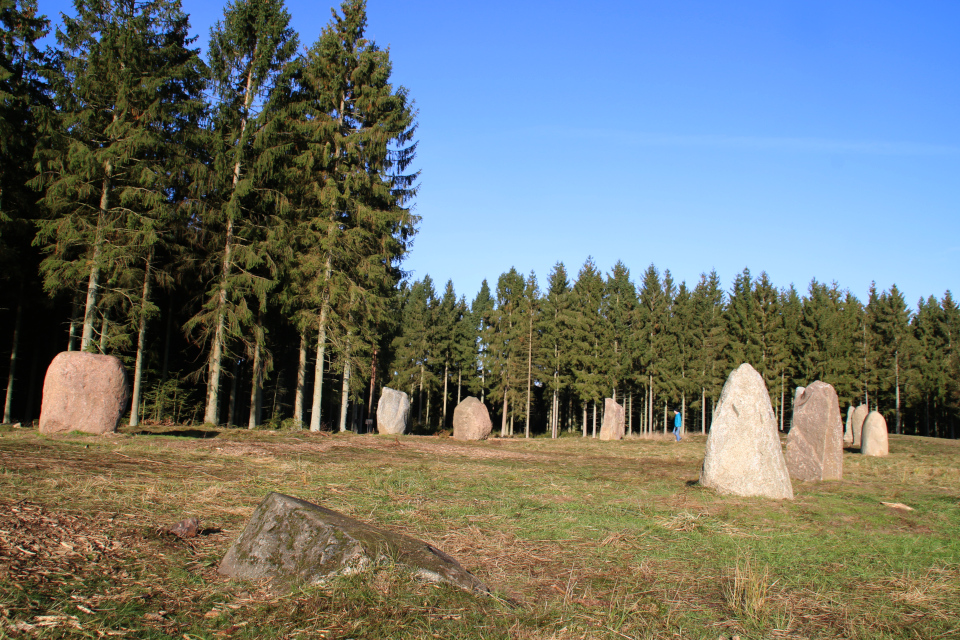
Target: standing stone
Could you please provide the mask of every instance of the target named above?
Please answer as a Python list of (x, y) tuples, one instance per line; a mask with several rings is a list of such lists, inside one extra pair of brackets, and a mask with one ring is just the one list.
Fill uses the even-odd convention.
[(599, 436), (599, 440), (619, 440), (623, 439), (625, 432), (625, 417), (623, 407), (614, 400), (610, 398), (605, 399), (603, 420)]
[(793, 409), (793, 425), (787, 438), (786, 462), (791, 478), (814, 483), (825, 480), (838, 480), (842, 479), (843, 430), (837, 394), (833, 386), (818, 380), (806, 387), (795, 403)]
[(793, 491), (779, 438), (776, 420), (765, 384), (761, 376), (751, 365), (744, 363), (730, 374), (723, 388), (707, 440), (705, 456), (699, 482), (724, 494), (793, 499)]
[(485, 440), (490, 434), (492, 430), (492, 425), (487, 408), (477, 397), (467, 397), (458, 404), (454, 412), (453, 423), (453, 437), (460, 440)]
[(863, 424), (862, 430), (861, 453), (864, 455), (875, 456), (885, 456), (889, 454), (887, 424), (882, 414), (876, 411), (873, 411), (868, 414)]
[(852, 445), (853, 441), (853, 432), (852, 428), (853, 416), (855, 409), (851, 404), (848, 408), (843, 441), (845, 445)]
[(404, 392), (384, 387), (377, 408), (377, 433), (395, 435), (405, 433), (407, 428), (410, 406), (409, 396)]
[(76, 431), (93, 434), (102, 434), (116, 432), (128, 398), (125, 371), (119, 358), (112, 356), (79, 352), (61, 352), (52, 361), (46, 373), (43, 387), (39, 431), (46, 434)]
[(293, 497), (271, 492), (263, 500), (254, 512), (241, 535), (228, 550), (218, 568), (220, 573), (233, 578), (251, 581), (270, 580), (277, 586), (294, 587), (299, 584), (315, 583), (336, 575), (351, 575), (380, 563), (395, 563), (410, 568), (420, 577), (435, 582), (447, 582), (474, 593), (488, 593), (489, 589), (453, 558), (430, 544), (411, 537), (377, 528), (337, 512)]
[(852, 443), (854, 447), (861, 447), (861, 433), (864, 422), (869, 412), (866, 405), (859, 405), (854, 411), (852, 422), (852, 429), (853, 439)]

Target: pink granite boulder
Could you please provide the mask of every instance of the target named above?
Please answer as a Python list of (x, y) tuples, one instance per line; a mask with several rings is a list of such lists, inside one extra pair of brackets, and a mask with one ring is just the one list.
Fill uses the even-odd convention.
[(73, 431), (95, 434), (111, 433), (116, 431), (128, 400), (128, 390), (124, 368), (118, 357), (78, 352), (61, 352), (53, 360), (49, 366), (44, 380), (39, 427), (40, 433), (51, 434)]

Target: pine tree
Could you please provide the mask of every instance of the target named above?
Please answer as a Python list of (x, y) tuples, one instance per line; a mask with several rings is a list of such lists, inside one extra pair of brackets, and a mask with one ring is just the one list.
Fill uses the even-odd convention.
[(390, 84), (391, 65), (388, 53), (364, 37), (367, 22), (365, 1), (349, 0), (341, 5), (342, 16), (334, 12), (332, 20), (292, 74), (290, 94), (284, 98), (283, 117), (292, 149), (285, 179), (297, 208), (295, 237), (301, 259), (297, 279), (301, 291), (301, 313), (312, 318), (317, 330), (317, 361), (311, 429), (319, 429), (322, 386), (322, 365), (329, 333), (354, 331), (358, 327), (344, 325), (348, 316), (354, 324), (362, 318), (373, 331), (356, 335), (363, 345), (372, 345), (376, 327), (387, 321), (390, 293), (402, 276), (399, 266), (413, 237), (418, 218), (409, 211), (409, 201), (415, 196), (417, 173), (406, 173), (415, 156), (415, 114), (405, 88)]
[[(289, 26), (290, 17), (283, 3), (266, 0), (236, 0), (226, 7), (223, 19), (212, 28), (208, 54), (216, 102), (211, 136), (212, 182), (202, 237), (207, 249), (210, 279), (203, 311), (190, 320), (189, 329), (199, 328), (209, 344), (207, 364), (207, 389), (204, 419), (207, 423), (219, 424), (221, 362), (231, 339), (242, 339), (244, 328), (254, 323), (255, 311), (250, 309), (251, 299), (262, 313), (266, 305), (266, 296), (275, 283), (271, 257), (265, 250), (263, 231), (276, 213), (274, 192), (267, 189), (266, 183), (273, 168), (274, 157), (262, 151), (271, 144), (265, 139), (276, 111), (263, 108), (286, 65), (298, 46), (297, 36)], [(257, 354), (262, 347), (262, 327), (254, 326), (251, 349)], [(255, 386), (263, 375), (256, 369), (253, 374)]]
[(724, 294), (721, 288), (718, 275), (715, 270), (708, 275), (702, 273), (700, 279), (691, 296), (694, 349), (692, 364), (697, 374), (695, 378), (700, 390), (701, 433), (706, 432), (707, 418), (707, 398), (711, 399), (715, 402), (718, 397), (725, 379), (726, 372), (730, 369), (730, 364), (723, 358), (726, 342), (726, 336), (724, 322)]
[(645, 375), (645, 430), (649, 433), (653, 433), (654, 423), (656, 390), (662, 381), (665, 369), (664, 356), (666, 333), (666, 322), (668, 318), (670, 297), (665, 291), (656, 267), (652, 263), (644, 273), (639, 290), (638, 327), (638, 338), (641, 370)]
[(42, 213), (36, 203), (38, 195), (28, 184), (36, 178), (33, 158), (40, 133), (42, 115), (49, 114), (51, 104), (44, 77), (49, 74), (49, 64), (35, 45), (48, 31), (48, 22), (44, 16), (38, 16), (35, 0), (0, 0), (0, 127), (0, 288), (6, 292), (5, 299), (15, 307), (10, 363), (2, 422), (12, 422), (12, 408), (17, 362), (25, 309), (37, 295), (40, 286), (36, 283), (37, 253), (30, 247), (34, 234), (34, 222)]
[(470, 315), (472, 326), (476, 334), (476, 344), (477, 356), (476, 363), (477, 369), (472, 390), (484, 403), (491, 388), (494, 359), (494, 354), (492, 349), (494, 337), (494, 309), (495, 303), (486, 279), (484, 279), (476, 296), (471, 304)]
[(394, 380), (398, 388), (406, 391), (417, 399), (417, 423), (423, 426), (423, 406), (424, 394), (436, 384), (433, 368), (437, 356), (434, 343), (435, 333), (434, 326), (437, 302), (432, 280), (428, 274), (423, 280), (415, 282), (407, 293), (402, 312), (401, 334), (394, 340)]
[(524, 430), (525, 438), (531, 438), (531, 410), (532, 388), (534, 380), (534, 368), (540, 370), (539, 361), (535, 364), (534, 354), (539, 355), (540, 345), (539, 322), (541, 311), (540, 291), (535, 273), (532, 270), (526, 281), (520, 311), (522, 320), (525, 320), (526, 330), (521, 335), (520, 341), (521, 353), (526, 352), (526, 402), (524, 424)]
[(602, 277), (592, 258), (588, 257), (579, 272), (571, 294), (572, 304), (572, 347), (570, 355), (571, 368), (573, 373), (573, 387), (582, 404), (583, 417), (582, 434), (585, 438), (587, 434), (587, 417), (588, 407), (592, 402), (593, 414), (593, 436), (596, 436), (598, 403), (603, 399), (604, 383), (602, 371), (601, 349), (602, 321), (601, 310), (603, 294), (603, 282)]
[(550, 423), (551, 438), (559, 438), (561, 392), (571, 384), (572, 374), (570, 360), (574, 338), (572, 334), (573, 324), (573, 311), (571, 303), (571, 289), (563, 262), (558, 262), (549, 275), (546, 293), (542, 301), (542, 311), (540, 316), (541, 350), (540, 360), (545, 363), (546, 385), (551, 394)]
[(448, 388), (452, 366), (454, 362), (456, 350), (456, 330), (458, 322), (458, 313), (457, 300), (452, 280), (448, 280), (442, 297), (437, 306), (433, 326), (435, 332), (434, 349), (437, 356), (437, 363), (438, 367), (442, 365), (442, 400), (441, 429), (446, 428), (448, 412)]
[(492, 390), (493, 399), (502, 405), (501, 418), (501, 437), (512, 434), (513, 420), (522, 397), (522, 385), (525, 378), (525, 352), (522, 347), (522, 337), (526, 330), (526, 324), (523, 320), (522, 312), (525, 283), (524, 278), (514, 268), (499, 276), (496, 293), (496, 306), (493, 318), (494, 324), (493, 341), (491, 345), (494, 365), (495, 381)]
[(629, 269), (619, 260), (604, 283), (604, 288), (601, 315), (603, 319), (603, 342), (601, 355), (605, 361), (604, 366), (606, 373), (605, 388), (611, 390), (613, 400), (621, 402), (634, 382), (633, 368), (635, 328), (634, 323), (636, 319), (638, 303), (636, 289), (630, 279)]
[(880, 296), (879, 305), (875, 318), (874, 328), (879, 338), (880, 356), (881, 388), (892, 398), (895, 409), (895, 433), (902, 433), (901, 406), (901, 390), (906, 380), (904, 374), (907, 369), (913, 346), (913, 338), (910, 328), (910, 312), (899, 289), (894, 284), (890, 290)]

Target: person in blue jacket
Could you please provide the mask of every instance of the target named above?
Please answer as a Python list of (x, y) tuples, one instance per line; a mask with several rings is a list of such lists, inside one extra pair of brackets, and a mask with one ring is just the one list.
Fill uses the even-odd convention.
[(681, 437), (682, 415), (678, 409), (675, 413), (674, 426), (673, 432), (676, 437), (677, 442), (681, 441)]

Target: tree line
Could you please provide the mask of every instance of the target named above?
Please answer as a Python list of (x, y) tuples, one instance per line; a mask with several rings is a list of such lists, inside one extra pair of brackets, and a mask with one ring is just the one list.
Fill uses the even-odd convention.
[(788, 429), (796, 388), (820, 379), (835, 386), (842, 407), (864, 404), (883, 413), (893, 432), (956, 438), (960, 404), (960, 355), (957, 348), (960, 312), (949, 290), (939, 300), (932, 295), (911, 311), (896, 285), (881, 293), (872, 285), (865, 305), (848, 291), (813, 280), (803, 295), (792, 286), (777, 289), (765, 272), (755, 277), (745, 268), (725, 291), (715, 271), (701, 276), (693, 287), (650, 265), (635, 284), (627, 267), (620, 261), (604, 276), (589, 257), (573, 279), (562, 262), (554, 266), (542, 291), (534, 272), (525, 277), (513, 268), (499, 277), (493, 290), (485, 280), (472, 304), (456, 297), (452, 281), (438, 295), (429, 276), (401, 290), (402, 322), (392, 345), (393, 384), (412, 394), (416, 421), (429, 425), (450, 425), (448, 400), (470, 394), (480, 397), (498, 418), (501, 434), (544, 432), (555, 437), (564, 431), (596, 436), (605, 398), (613, 398), (626, 408), (628, 432), (644, 434), (667, 429), (675, 410), (684, 414), (686, 428), (703, 431), (708, 427), (728, 373), (745, 361), (753, 365), (764, 378), (781, 429)]
[(606, 396), (625, 405), (629, 432), (644, 433), (667, 427), (668, 414), (680, 409), (690, 430), (708, 427), (726, 375), (742, 362), (750, 362), (765, 379), (781, 427), (788, 427), (795, 388), (819, 379), (834, 385), (843, 405), (864, 403), (883, 412), (895, 432), (957, 437), (960, 370), (956, 344), (960, 316), (950, 291), (909, 308), (898, 289), (871, 291), (865, 304), (835, 284), (812, 282), (804, 293), (744, 270), (726, 290), (712, 271), (691, 287), (650, 265), (635, 284), (623, 262), (604, 275), (589, 258), (574, 278), (561, 262), (553, 267), (542, 290), (535, 274), (503, 273), (493, 289), (486, 280), (470, 305), (448, 281), (441, 294), (429, 276), (411, 282), (401, 268), (420, 221), (410, 208), (417, 191), (415, 106), (406, 88), (392, 84), (389, 52), (365, 38), (366, 8), (362, 0), (346, 0), (310, 48), (301, 47), (282, 2), (235, 0), (211, 31), (206, 61), (189, 36), (189, 19), (175, 0), (78, 0), (56, 35), (57, 46), (41, 51), (35, 45), (50, 29), (33, 0), (0, 0), (0, 287), (0, 335), (11, 336), (4, 421), (36, 417), (45, 366), (59, 350), (79, 350), (118, 355), (131, 371), (132, 395), (129, 422), (204, 422), (229, 425), (358, 429), (371, 419), (383, 385), (411, 394), (415, 427), (425, 433), (450, 428), (454, 406), (468, 393), (486, 402), (502, 434), (595, 434)]

